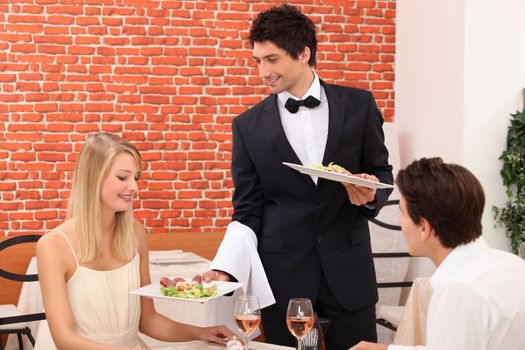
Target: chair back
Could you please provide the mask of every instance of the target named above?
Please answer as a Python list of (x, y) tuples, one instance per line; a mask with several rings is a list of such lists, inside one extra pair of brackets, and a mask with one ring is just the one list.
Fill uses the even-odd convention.
[[(45, 319), (45, 313), (37, 313), (0, 317), (0, 326), (4, 325), (21, 323), (41, 320)], [(0, 252), (5, 249), (18, 244), (37, 242), (41, 237), (41, 235), (22, 235), (9, 238), (0, 242)], [(26, 282), (33, 282), (38, 281), (38, 274), (21, 274), (8, 271), (0, 267), (0, 277), (13, 281)]]
[(376, 269), (377, 285), (378, 289), (379, 299), (377, 306), (377, 324), (382, 326), (377, 329), (379, 339), (385, 343), (391, 343), (393, 339), (393, 335), (391, 331), (395, 331), (397, 327), (397, 322), (394, 322), (393, 318), (385, 316), (384, 309), (395, 309), (397, 316), (397, 311), (401, 311), (400, 304), (403, 292), (402, 288), (411, 287), (412, 281), (406, 281), (406, 277), (410, 262), (410, 256), (407, 252), (407, 246), (401, 231), (401, 227), (399, 224), (399, 200), (395, 199), (387, 201), (378, 216), (369, 220), (372, 240), (372, 246), (374, 262)]
[[(36, 242), (41, 238), (41, 235), (23, 235), (21, 236), (16, 236), (5, 240), (0, 243), (0, 251), (5, 249), (14, 245), (25, 243)], [(16, 281), (25, 282), (29, 282), (38, 281), (38, 274), (19, 274), (7, 271), (1, 268), (0, 269), (0, 277), (11, 280)]]

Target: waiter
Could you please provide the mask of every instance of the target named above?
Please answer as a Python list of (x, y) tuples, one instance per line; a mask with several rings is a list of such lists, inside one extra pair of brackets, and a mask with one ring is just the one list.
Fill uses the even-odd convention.
[[(282, 164), (286, 162), (306, 165), (336, 163), (363, 178), (393, 184), (393, 179), (382, 128), (383, 119), (370, 92), (358, 89), (327, 84), (315, 72), (317, 45), (315, 24), (293, 6), (283, 5), (260, 13), (254, 21), (249, 35), (260, 76), (269, 87), (271, 95), (233, 120), (232, 174), (235, 188), (233, 199), (234, 214), (221, 247), (204, 279), (241, 280), (240, 274), (254, 279), (254, 270), (245, 270), (255, 259), (238, 248), (241, 244), (256, 247), (264, 272), (276, 302), (262, 310), (262, 323), (266, 341), (293, 347), (295, 340), (286, 327), (285, 318), (288, 301), (294, 297), (310, 298), (318, 316), (332, 320), (325, 340), (327, 348), (332, 350), (347, 349), (361, 340), (376, 341), (375, 312), (377, 289), (367, 219), (375, 216), (385, 203), (391, 191), (340, 183), (302, 174)], [(262, 289), (253, 287), (247, 290), (254, 294), (261, 293)]]

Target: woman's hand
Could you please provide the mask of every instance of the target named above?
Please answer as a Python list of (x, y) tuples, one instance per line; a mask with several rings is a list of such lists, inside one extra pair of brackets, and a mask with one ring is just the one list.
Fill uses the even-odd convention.
[(211, 327), (205, 327), (201, 328), (201, 332), (199, 334), (200, 339), (208, 342), (212, 342), (225, 345), (235, 334), (226, 327), (224, 326), (215, 326)]

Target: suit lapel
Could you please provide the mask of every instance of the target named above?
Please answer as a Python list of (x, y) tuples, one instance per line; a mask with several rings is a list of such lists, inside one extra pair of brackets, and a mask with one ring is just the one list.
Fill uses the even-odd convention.
[[(302, 164), (285, 135), (277, 105), (277, 95), (270, 95), (264, 102), (263, 110), (264, 130), (260, 131), (266, 133), (268, 140), (280, 154), (282, 157), (283, 161), (298, 164)], [(315, 186), (315, 184), (309, 175), (298, 173), (305, 180), (312, 185)]]
[(334, 86), (325, 84), (321, 79), (321, 83), (324, 88), (327, 98), (329, 106), (329, 120), (327, 141), (323, 158), (323, 164), (325, 165), (334, 160), (334, 156), (341, 139), (343, 128), (345, 112), (345, 102), (342, 98), (341, 94), (336, 90)]

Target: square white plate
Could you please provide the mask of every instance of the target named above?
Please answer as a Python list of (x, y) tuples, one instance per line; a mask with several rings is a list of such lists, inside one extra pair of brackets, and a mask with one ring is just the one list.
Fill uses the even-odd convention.
[(234, 291), (242, 287), (242, 283), (221, 281), (213, 281), (205, 285), (217, 284), (217, 293), (215, 296), (197, 299), (165, 296), (160, 291), (161, 286), (159, 282), (150, 284), (146, 286), (133, 290), (129, 293), (156, 299), (177, 300), (181, 300), (191, 302), (203, 303), (217, 298)]
[(175, 250), (171, 251), (149, 251), (149, 261), (154, 264), (181, 264), (188, 263), (205, 262), (206, 260), (202, 257), (194, 253), (190, 252), (184, 252), (180, 250)]
[(318, 168), (285, 162), (283, 164), (296, 170), (304, 174), (315, 176), (325, 179), (340, 182), (349, 183), (361, 186), (378, 189), (382, 189), (393, 188), (394, 186), (389, 184), (372, 181), (349, 175), (318, 169)]

